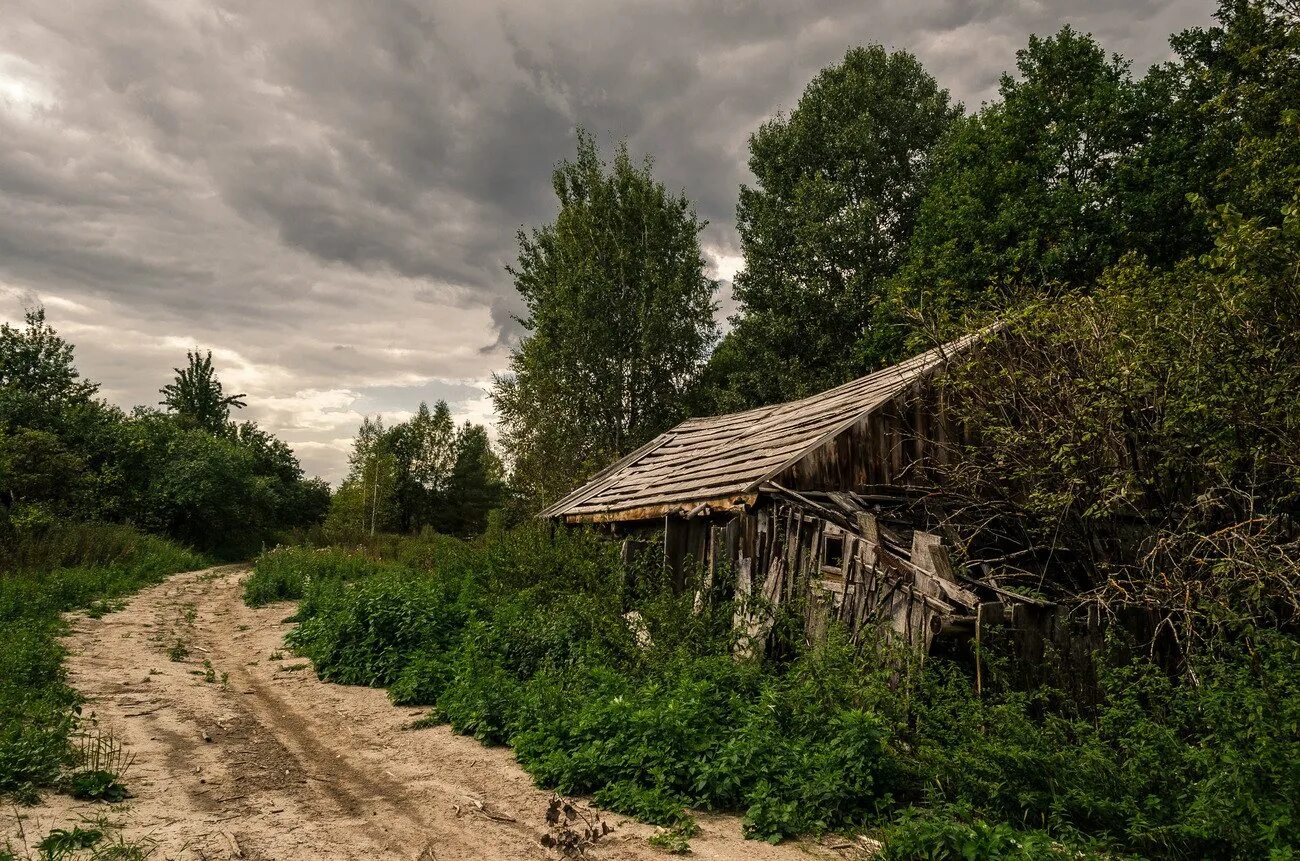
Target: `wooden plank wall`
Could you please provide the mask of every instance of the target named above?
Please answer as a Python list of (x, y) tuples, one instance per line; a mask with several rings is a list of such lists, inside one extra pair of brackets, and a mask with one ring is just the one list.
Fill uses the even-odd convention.
[[(831, 619), (841, 622), (854, 638), (883, 634), (885, 639), (927, 650), (935, 634), (958, 609), (940, 597), (923, 574), (860, 532), (843, 529), (792, 504), (774, 504), (736, 518), (747, 522), (738, 531), (754, 540), (738, 542), (739, 555), (732, 562), (740, 604), (751, 603), (737, 610), (736, 625), (757, 641), (746, 650), (762, 648), (777, 609), (791, 606), (804, 614), (809, 639), (823, 636)], [(839, 542), (840, 564), (824, 565), (827, 541)]]
[[(1118, 619), (1103, 619), (1097, 610), (1075, 609), (1039, 601), (982, 600), (932, 565), (929, 572), (917, 564), (939, 538), (924, 532), (914, 533), (910, 560), (881, 542), (872, 517), (860, 514), (857, 529), (847, 529), (787, 500), (769, 497), (758, 508), (738, 514), (664, 520), (662, 546), (633, 536), (623, 543), (626, 560), (660, 547), (675, 587), (697, 589), (698, 600), (708, 600), (733, 575), (736, 600), (734, 625), (744, 635), (737, 653), (744, 655), (767, 651), (775, 613), (783, 608), (803, 613), (809, 640), (823, 636), (832, 620), (839, 621), (856, 641), (878, 637), (927, 652), (940, 632), (973, 639), (1011, 659), (1007, 670), (1014, 685), (1029, 688), (1049, 681), (1084, 705), (1097, 697), (1095, 658), (1107, 646), (1106, 629), (1118, 623), (1134, 643), (1149, 643), (1153, 655), (1158, 648), (1162, 663), (1175, 666), (1179, 657), (1176, 646), (1160, 641), (1159, 613), (1137, 609)], [(828, 541), (839, 542), (840, 565), (823, 565)]]
[(966, 432), (951, 418), (941, 386), (931, 379), (917, 382), (837, 436), (773, 478), (776, 483), (794, 490), (825, 491), (854, 491), (868, 487), (925, 485), (927, 464), (947, 464), (951, 459), (953, 445), (966, 438)]

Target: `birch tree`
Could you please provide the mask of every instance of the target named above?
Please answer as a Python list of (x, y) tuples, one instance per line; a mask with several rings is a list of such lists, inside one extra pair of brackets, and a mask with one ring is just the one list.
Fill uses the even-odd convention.
[(652, 175), (652, 161), (634, 162), (624, 141), (617, 147), (611, 164), (603, 162), (593, 138), (580, 130), (576, 157), (559, 164), (552, 178), (560, 209), (552, 223), (519, 235), (519, 260), (509, 270), (528, 311), (519, 321), (528, 333), (512, 354), (509, 372), (495, 379), (492, 395), (499, 418), (501, 441), (520, 493), (535, 504), (554, 499), (593, 471), (642, 444), (683, 417), (685, 394), (716, 339), (714, 295), (717, 283), (707, 277), (698, 239), (704, 226), (684, 194), (672, 194)]

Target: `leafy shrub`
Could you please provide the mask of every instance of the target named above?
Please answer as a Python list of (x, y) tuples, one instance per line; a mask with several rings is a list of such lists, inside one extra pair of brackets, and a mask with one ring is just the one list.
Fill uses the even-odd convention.
[(61, 663), (63, 651), (55, 637), (54, 622), (46, 620), (6, 620), (0, 623), (0, 793), (29, 795), (33, 787), (53, 784), (70, 757), (68, 739), (74, 723), (75, 694), (64, 683), (65, 676)]
[(968, 861), (1084, 861), (1105, 857), (1062, 845), (1042, 832), (1020, 831), (1004, 823), (993, 824), (952, 811), (907, 810), (886, 831), (882, 861), (946, 861), (953, 858)]
[(618, 781), (603, 788), (594, 795), (598, 804), (616, 812), (634, 816), (649, 823), (669, 827), (684, 837), (692, 836), (696, 831), (697, 827), (687, 811), (690, 799), (659, 787), (648, 788), (632, 781)]
[(418, 653), (407, 663), (389, 689), (389, 696), (396, 705), (435, 706), (454, 677), (455, 665), (447, 654), (439, 650), (425, 650)]
[(334, 548), (317, 549), (301, 546), (275, 547), (259, 555), (255, 561), (253, 573), (245, 582), (244, 599), (249, 606), (258, 607), (274, 602), (302, 598), (308, 579), (313, 578), (347, 580), (367, 576), (381, 569), (382, 565), (360, 551), (350, 551)]
[(1255, 632), (1252, 644), (1222, 644), (1196, 661), (1197, 685), (1181, 683), (1142, 660), (1102, 669), (1103, 701), (1093, 715), (1074, 714), (1053, 706), (1045, 694), (1007, 694), (981, 702), (948, 685), (934, 689), (919, 701), (918, 722), (926, 728), (918, 753), (934, 776), (934, 798), (968, 805), (990, 816), (1061, 832), (1096, 834), (1149, 857), (1196, 858), (1267, 858), (1271, 849), (1300, 843), (1300, 643), (1284, 634)]

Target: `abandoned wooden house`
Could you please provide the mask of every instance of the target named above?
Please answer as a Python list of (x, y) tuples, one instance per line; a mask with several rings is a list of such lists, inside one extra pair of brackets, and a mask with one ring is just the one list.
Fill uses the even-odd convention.
[(651, 535), (660, 536), (663, 565), (683, 584), (692, 568), (705, 572), (706, 583), (723, 568), (734, 575), (736, 594), (760, 596), (765, 600), (738, 603), (770, 608), (768, 612), (738, 612), (736, 621), (758, 646), (765, 637), (771, 608), (800, 596), (812, 636), (835, 616), (856, 636), (871, 627), (926, 650), (939, 633), (973, 633), (985, 613), (1010, 620), (1020, 606), (1043, 603), (1020, 598), (952, 565), (943, 536), (916, 517), (917, 507), (906, 503), (926, 493), (936, 467), (947, 463), (963, 433), (950, 416), (936, 374), (952, 359), (978, 342), (975, 334), (822, 393), (793, 402), (683, 422), (612, 465), (541, 513), (564, 524), (601, 524), (632, 548)]

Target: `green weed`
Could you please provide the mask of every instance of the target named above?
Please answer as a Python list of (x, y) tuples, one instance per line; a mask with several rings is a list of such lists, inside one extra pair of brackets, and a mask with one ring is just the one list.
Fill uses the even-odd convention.
[(89, 849), (100, 843), (105, 837), (104, 832), (96, 828), (83, 828), (75, 825), (72, 829), (54, 829), (38, 843), (37, 847), (44, 856), (57, 857), (79, 850)]
[(118, 831), (120, 824), (111, 822), (103, 815), (96, 817), (89, 817), (69, 828), (54, 828), (32, 846), (27, 843), (27, 837), (20, 827), (17, 839), (21, 845), (16, 846), (12, 837), (0, 849), (0, 861), (71, 861), (76, 858), (91, 861), (145, 861), (155, 853), (156, 843), (149, 838), (126, 840)]
[(383, 565), (363, 553), (332, 548), (319, 549), (297, 546), (279, 547), (261, 554), (256, 560), (253, 573), (245, 582), (244, 599), (249, 606), (258, 607), (274, 602), (302, 598), (307, 584), (312, 578), (346, 580), (357, 579), (373, 573)]
[(59, 613), (93, 605), (104, 610), (114, 609), (122, 596), (159, 581), (172, 572), (204, 566), (206, 560), (172, 543), (120, 526), (60, 524), (47, 528), (41, 541), (29, 536), (5, 548), (4, 573), (0, 575), (0, 793), (22, 800), (33, 800), (36, 788), (56, 785), (65, 771), (77, 765), (78, 753), (72, 744), (79, 698), (64, 682), (63, 650), (57, 638), (62, 628)]
[(668, 854), (684, 855), (690, 853), (689, 836), (680, 827), (673, 827), (662, 830), (651, 836), (647, 842), (653, 847)]
[(101, 618), (109, 613), (119, 611), (125, 608), (127, 602), (120, 600), (107, 601), (102, 599), (93, 602), (88, 606), (85, 612), (88, 617), (96, 619)]
[[(733, 659), (732, 607), (721, 600), (694, 611), (691, 590), (679, 595), (623, 571), (607, 545), (570, 533), (548, 538), (523, 530), (456, 547), (413, 539), (411, 548), (393, 550), (387, 568), (353, 581), (309, 577), (289, 642), (328, 681), (386, 687), (397, 704), (432, 706), (431, 717), (490, 744), (507, 744), (538, 783), (566, 794), (589, 794), (608, 808), (668, 827), (690, 828), (692, 809), (742, 811), (746, 835), (773, 841), (800, 834), (885, 827), (895, 857), (1051, 858), (1056, 851), (1087, 852), (1095, 841), (1115, 858), (1127, 853), (1166, 859), (1265, 857), (1300, 840), (1300, 642), (1286, 635), (1251, 632), (1198, 656), (1197, 685), (1184, 684), (1142, 660), (1113, 663), (1102, 675), (1103, 702), (1086, 710), (1055, 691), (1018, 691), (987, 675), (979, 698), (962, 666), (934, 656), (922, 668), (870, 644), (855, 645), (835, 629), (818, 647), (804, 648), (796, 614), (782, 621), (783, 658)], [(623, 614), (636, 608), (650, 633), (651, 646), (639, 645)], [(911, 805), (938, 813), (896, 821), (895, 816)]]
[(74, 798), (81, 800), (103, 801), (113, 803), (124, 801), (129, 795), (125, 785), (120, 782), (114, 773), (104, 770), (78, 771), (69, 777), (67, 785), (68, 793)]

